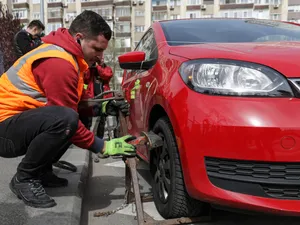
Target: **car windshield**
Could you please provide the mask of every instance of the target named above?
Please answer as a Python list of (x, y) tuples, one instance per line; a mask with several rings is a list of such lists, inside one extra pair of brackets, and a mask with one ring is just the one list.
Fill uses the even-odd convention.
[(227, 43), (250, 42), (262, 42), (295, 41), (300, 41), (300, 26), (277, 21), (252, 19), (194, 19), (190, 20), (184, 20), (162, 21), (161, 24), (167, 41), (169, 45), (183, 45), (199, 43)]

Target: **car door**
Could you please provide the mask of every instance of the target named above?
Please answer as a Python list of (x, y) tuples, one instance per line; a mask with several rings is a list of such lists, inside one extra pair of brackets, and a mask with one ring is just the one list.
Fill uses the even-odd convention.
[[(146, 117), (146, 113), (149, 105), (146, 104), (149, 94), (149, 89), (151, 82), (153, 79), (151, 74), (154, 67), (146, 71), (144, 70), (136, 70), (126, 71), (126, 77), (123, 83), (123, 89), (126, 93), (127, 99), (131, 106), (131, 113), (128, 125), (128, 129), (131, 134), (139, 136), (142, 131), (147, 131), (146, 124), (148, 123), (145, 121)], [(135, 50), (136, 51), (141, 51), (146, 52), (145, 61), (157, 59), (157, 49), (153, 31), (151, 28), (145, 34), (139, 43)], [(146, 148), (139, 151), (142, 157), (148, 158), (148, 154)], [(152, 86), (151, 90), (154, 88)]]

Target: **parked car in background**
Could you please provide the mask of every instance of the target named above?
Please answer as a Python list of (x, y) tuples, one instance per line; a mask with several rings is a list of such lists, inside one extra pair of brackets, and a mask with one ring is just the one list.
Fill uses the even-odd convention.
[(215, 206), (289, 215), (300, 215), (300, 62), (300, 29), (298, 25), (285, 22), (253, 19), (193, 19), (188, 20), (159, 21), (153, 24), (140, 41), (134, 51), (119, 56), (120, 67), (124, 69), (124, 74), (122, 87), (131, 106), (131, 113), (128, 126), (129, 132), (133, 135), (138, 135), (143, 131), (153, 131), (163, 138), (164, 146), (150, 152), (145, 148), (138, 149), (138, 155), (148, 163), (153, 179), (152, 185), (155, 204), (160, 214), (166, 218), (186, 216), (195, 216), (201, 214), (205, 208), (205, 201)]

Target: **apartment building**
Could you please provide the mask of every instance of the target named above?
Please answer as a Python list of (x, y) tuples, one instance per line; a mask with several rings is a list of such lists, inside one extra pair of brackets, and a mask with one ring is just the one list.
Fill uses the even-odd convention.
[(46, 34), (61, 27), (69, 27), (73, 19), (80, 13), (85, 10), (92, 10), (103, 16), (114, 32), (113, 38), (105, 54), (105, 61), (109, 63), (114, 69), (116, 76), (121, 80), (122, 72), (116, 62), (117, 56), (134, 48), (148, 27), (155, 21), (168, 19), (224, 17), (233, 18), (249, 18), (251, 17), (265, 19), (300, 21), (300, 0), (135, 0), (137, 1), (129, 0), (0, 0), (2, 2), (7, 3), (8, 1), (12, 2), (11, 7), (14, 15), (19, 18), (26, 25), (31, 19), (41, 19), (44, 23), (46, 27)]
[(288, 7), (288, 20), (293, 22), (300, 23), (300, 0), (289, 0)]
[(6, 7), (4, 8), (10, 11), (12, 10), (12, 4), (11, 0), (0, 0), (0, 2), (2, 5), (2, 7)]

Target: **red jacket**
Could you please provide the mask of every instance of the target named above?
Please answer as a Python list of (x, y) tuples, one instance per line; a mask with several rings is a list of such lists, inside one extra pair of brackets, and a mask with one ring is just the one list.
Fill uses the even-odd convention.
[[(78, 78), (78, 73), (70, 63), (64, 59), (54, 58), (48, 58), (34, 62), (32, 70), (36, 81), (39, 86), (44, 92), (47, 98), (47, 105), (57, 105), (69, 107), (77, 111), (79, 99), (77, 94)], [(67, 29), (61, 28), (56, 31), (52, 32), (48, 35), (42, 38), (43, 42), (58, 45), (75, 56), (83, 57), (83, 53), (81, 47), (69, 33)], [(92, 132), (85, 128), (81, 121), (79, 121), (78, 128), (72, 139), (73, 144), (86, 149), (91, 149), (92, 151), (99, 152), (103, 147), (103, 140), (95, 136)]]
[[(82, 99), (84, 99), (93, 98), (94, 96), (95, 91), (94, 88), (94, 82), (98, 83), (97, 81), (100, 81), (99, 84), (99, 86), (101, 81), (102, 84), (102, 88), (103, 86), (102, 92), (109, 91), (110, 89), (109, 83), (113, 75), (113, 73), (111, 67), (107, 66), (103, 67), (99, 65), (95, 66), (97, 67), (91, 67), (87, 72), (84, 79), (84, 83), (87, 85), (88, 85), (83, 94)], [(114, 96), (111, 94), (107, 95), (105, 95), (104, 98), (108, 98)]]

